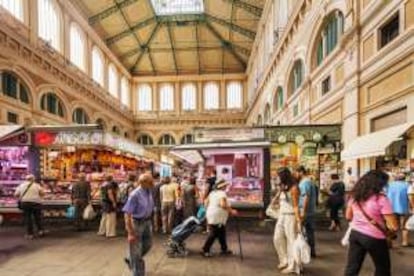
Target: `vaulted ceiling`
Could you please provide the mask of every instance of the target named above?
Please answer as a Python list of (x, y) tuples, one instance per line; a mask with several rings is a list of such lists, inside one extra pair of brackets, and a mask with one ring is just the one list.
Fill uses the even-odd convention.
[[(124, 65), (134, 75), (161, 75), (184, 74), (230, 73), (239, 73), (244, 72), (249, 58), (264, 4), (265, 0), (101, 0), (71, 0), (77, 4), (88, 17), (90, 24), (103, 39)], [(162, 13), (154, 3), (158, 3), (161, 8), (169, 5), (181, 7), (180, 4), (193, 2), (198, 5), (197, 1), (202, 1), (203, 11), (196, 12), (168, 13)]]

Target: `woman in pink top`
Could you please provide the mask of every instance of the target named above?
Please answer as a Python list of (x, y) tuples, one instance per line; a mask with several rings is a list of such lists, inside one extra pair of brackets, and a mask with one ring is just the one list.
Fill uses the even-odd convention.
[(348, 252), (348, 259), (345, 274), (347, 276), (354, 276), (358, 275), (367, 252), (371, 257), (375, 266), (375, 276), (391, 276), (391, 264), (389, 250), (385, 234), (368, 219), (367, 215), (384, 229), (386, 224), (388, 228), (395, 231), (398, 227), (397, 222), (393, 214), (391, 204), (387, 198), (382, 192), (388, 181), (388, 175), (380, 171), (371, 171), (361, 177), (355, 186), (353, 192), (353, 197), (350, 201), (346, 213), (347, 220), (352, 221), (352, 231), (350, 237), (350, 246)]

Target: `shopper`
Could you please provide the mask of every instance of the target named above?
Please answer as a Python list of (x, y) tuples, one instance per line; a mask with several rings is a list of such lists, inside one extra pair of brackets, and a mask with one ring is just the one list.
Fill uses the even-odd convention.
[(339, 178), (339, 174), (332, 174), (331, 177), (332, 183), (329, 189), (328, 207), (330, 210), (330, 214), (331, 224), (329, 228), (330, 231), (340, 231), (341, 227), (340, 226), (339, 211), (343, 208), (345, 200), (345, 185)]
[(86, 223), (83, 219), (83, 214), (86, 207), (91, 201), (91, 188), (90, 183), (86, 181), (86, 175), (83, 173), (79, 173), (79, 181), (74, 184), (72, 188), (71, 198), (72, 204), (75, 208), (75, 226), (77, 231), (83, 231), (86, 227)]
[(409, 185), (405, 180), (405, 174), (401, 173), (395, 176), (395, 180), (389, 183), (386, 189), (387, 193), (387, 196), (390, 201), (392, 205), (393, 212), (397, 219), (399, 224), (400, 229), (402, 229), (402, 246), (407, 248), (408, 244), (408, 230), (404, 227), (407, 221), (410, 214), (410, 204), (408, 191)]
[(295, 273), (300, 274), (300, 268), (294, 259), (293, 252), (293, 245), (297, 234), (301, 226), (299, 207), (299, 189), (296, 182), (288, 168), (283, 168), (278, 171), (281, 190), (279, 194), (275, 195), (275, 196), (270, 204), (275, 204), (278, 200), (280, 208), (279, 210), (280, 214), (275, 227), (273, 242), (279, 259), (279, 264), (278, 268), (281, 269), (283, 274)]
[(177, 190), (178, 184), (170, 181), (172, 180), (168, 177), (165, 178), (165, 184), (161, 187), (160, 192), (161, 208), (162, 220), (163, 234), (171, 233), (173, 227), (175, 214), (175, 205), (177, 197)]
[(164, 183), (164, 179), (160, 180), (159, 173), (155, 173), (154, 176), (154, 182), (155, 184), (153, 190), (154, 211), (153, 214), (153, 226), (154, 232), (159, 232), (161, 228), (162, 223), (161, 216), (161, 209), (160, 190), (161, 188)]
[(102, 184), (101, 191), (101, 197), (102, 215), (98, 235), (106, 236), (108, 238), (116, 237), (116, 226), (117, 204), (117, 199), (118, 185), (113, 179), (112, 175), (106, 176), (106, 181)]
[(139, 177), (139, 187), (133, 191), (123, 209), (124, 213), (126, 229), (128, 233), (129, 253), (129, 259), (127, 259), (134, 276), (145, 276), (145, 263), (143, 258), (149, 251), (152, 245), (151, 216), (154, 208), (154, 204), (152, 191), (153, 187), (153, 179), (151, 175), (146, 173)]
[(30, 174), (26, 176), (26, 180), (18, 186), (15, 192), (15, 196), (19, 198), (20, 202), (20, 207), (23, 212), (24, 221), (26, 228), (26, 233), (25, 238), (29, 239), (33, 239), (35, 235), (34, 226), (36, 227), (38, 237), (39, 236), (43, 236), (44, 232), (41, 220), (41, 203), (44, 193), (41, 185), (35, 182), (34, 176)]
[(207, 222), (210, 230), (209, 235), (203, 247), (202, 252), (203, 256), (208, 257), (212, 256), (210, 251), (211, 247), (216, 239), (218, 239), (221, 247), (221, 255), (228, 255), (233, 253), (229, 250), (226, 239), (226, 225), (228, 218), (229, 213), (235, 215), (237, 214), (236, 210), (231, 209), (225, 190), (229, 183), (224, 180), (219, 180), (215, 186), (215, 189), (210, 193), (209, 197), (205, 200)]
[(135, 174), (131, 173), (130, 173), (126, 182), (122, 183), (119, 188), (120, 198), (120, 202), (123, 206), (126, 203), (129, 196), (131, 192), (135, 189), (136, 185), (137, 176)]
[(316, 257), (315, 243), (314, 224), (314, 217), (316, 209), (317, 191), (314, 183), (313, 183), (308, 175), (306, 168), (303, 166), (299, 166), (296, 170), (296, 176), (299, 182), (300, 195), (299, 204), (300, 211), (301, 215), (301, 219), (306, 232), (307, 241), (311, 249), (311, 256)]
[(348, 205), (346, 213), (346, 218), (352, 223), (352, 229), (349, 240), (348, 258), (344, 276), (354, 276), (359, 274), (362, 265), (367, 252), (371, 257), (375, 266), (375, 276), (391, 276), (391, 263), (388, 244), (386, 239), (385, 230), (386, 226), (395, 232), (398, 227), (397, 222), (393, 214), (391, 203), (388, 199), (382, 192), (387, 183), (389, 177), (386, 173), (379, 171), (370, 171), (361, 178), (354, 187), (353, 196)]
[(196, 189), (195, 185), (197, 180), (193, 177), (192, 176), (189, 180), (185, 180), (183, 184), (181, 189), (182, 191), (183, 213), (183, 218), (184, 220), (188, 218), (188, 217), (195, 216), (197, 207), (196, 200)]

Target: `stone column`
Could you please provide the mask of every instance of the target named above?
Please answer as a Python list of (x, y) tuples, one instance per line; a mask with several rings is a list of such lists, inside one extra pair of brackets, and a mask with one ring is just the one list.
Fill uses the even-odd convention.
[(225, 110), (226, 108), (226, 81), (223, 79), (220, 80), (219, 93), (219, 110)]
[(26, 12), (28, 13), (28, 24), (30, 32), (30, 34), (29, 39), (31, 43), (37, 44), (38, 36), (38, 0), (33, 0), (25, 2), (27, 4), (27, 8)]
[(197, 108), (197, 113), (202, 113), (203, 109), (203, 83), (202, 81), (198, 81), (197, 84), (197, 94), (196, 102), (197, 100), (197, 105), (196, 110)]
[(151, 85), (152, 87), (152, 103), (153, 111), (159, 112), (159, 98), (158, 85), (159, 84), (154, 81)]
[(181, 114), (182, 109), (181, 96), (181, 86), (179, 81), (176, 81), (174, 84), (174, 110), (176, 114)]

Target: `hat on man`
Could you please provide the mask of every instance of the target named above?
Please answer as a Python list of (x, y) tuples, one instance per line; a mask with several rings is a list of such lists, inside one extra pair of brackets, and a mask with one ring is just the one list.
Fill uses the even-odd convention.
[(227, 181), (223, 179), (221, 179), (217, 181), (214, 188), (217, 189), (222, 189), (228, 186), (229, 185), (231, 184)]

